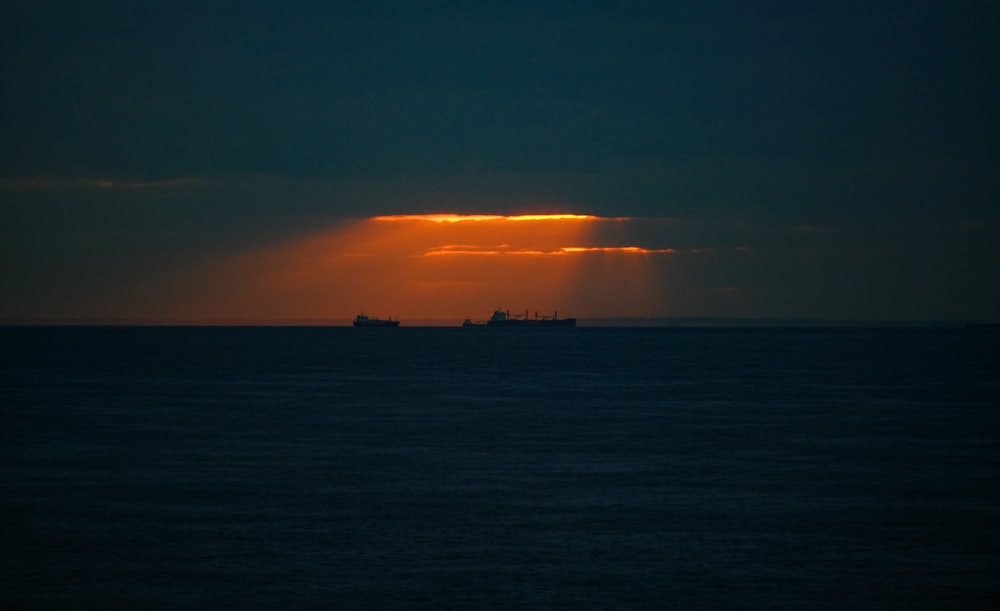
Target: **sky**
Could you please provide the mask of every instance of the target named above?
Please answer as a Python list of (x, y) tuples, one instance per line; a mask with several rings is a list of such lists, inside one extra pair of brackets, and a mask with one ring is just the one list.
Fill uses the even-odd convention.
[(985, 2), (703, 2), (237, 2), (12, 2), (0, 7), (0, 44), (5, 94), (0, 101), (0, 322), (227, 322), (347, 321), (360, 312), (410, 321), (484, 319), (496, 308), (585, 317), (699, 317), (914, 321), (1000, 320), (1000, 79), (1000, 10)]

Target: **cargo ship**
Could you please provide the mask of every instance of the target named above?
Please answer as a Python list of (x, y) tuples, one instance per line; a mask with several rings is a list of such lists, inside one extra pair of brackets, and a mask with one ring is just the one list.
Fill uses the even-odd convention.
[(370, 317), (363, 314), (358, 314), (353, 323), (353, 326), (358, 327), (398, 327), (400, 323), (398, 319), (382, 319), (375, 317)]
[(528, 310), (523, 314), (511, 314), (509, 310), (505, 311), (498, 308), (486, 323), (488, 326), (507, 327), (575, 327), (576, 323), (576, 318), (558, 318), (558, 311), (551, 316), (544, 315), (540, 316), (536, 310), (534, 318), (529, 317)]

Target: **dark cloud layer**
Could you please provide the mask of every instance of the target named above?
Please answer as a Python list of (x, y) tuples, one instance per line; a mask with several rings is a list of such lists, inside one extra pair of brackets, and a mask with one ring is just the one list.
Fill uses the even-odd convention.
[(459, 3), (177, 4), (13, 2), (0, 9), (5, 90), (0, 117), (0, 209), (3, 225), (3, 317), (14, 318), (39, 309), (63, 316), (56, 303), (116, 273), (136, 283), (200, 257), (282, 240), (355, 217), (390, 213), (570, 211), (691, 221), (687, 235), (670, 234), (695, 249), (737, 244), (763, 254), (755, 266), (684, 270), (756, 297), (746, 316), (1000, 317), (1000, 288), (981, 279), (1000, 275), (998, 162), (1000, 87), (995, 73), (1000, 12), (986, 3), (893, 2), (885, 3), (540, 3), (483, 7)]

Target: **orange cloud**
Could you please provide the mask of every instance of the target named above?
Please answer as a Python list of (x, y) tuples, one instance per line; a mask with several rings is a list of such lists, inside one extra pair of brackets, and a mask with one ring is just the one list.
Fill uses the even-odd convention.
[(591, 253), (647, 254), (671, 254), (677, 251), (673, 249), (649, 249), (636, 246), (564, 246), (553, 249), (544, 250), (534, 249), (516, 249), (506, 245), (499, 245), (494, 248), (484, 248), (471, 245), (443, 245), (424, 252), (422, 256), (439, 256), (446, 255), (459, 256), (482, 255), (516, 255), (549, 256), (569, 255)]
[(511, 221), (515, 222), (530, 221), (582, 220), (597, 220), (602, 218), (590, 215), (566, 214), (554, 214), (506, 215), (448, 214), (422, 214), (420, 215), (392, 215), (372, 217), (374, 221), (380, 222), (393, 221), (397, 222), (418, 221), (426, 221), (440, 223), (449, 223), (483, 221)]

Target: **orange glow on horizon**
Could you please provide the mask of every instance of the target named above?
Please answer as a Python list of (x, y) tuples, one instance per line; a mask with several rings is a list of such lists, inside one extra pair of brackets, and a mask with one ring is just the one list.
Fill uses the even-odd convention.
[[(250, 252), (235, 253), (200, 266), (162, 282), (162, 316), (185, 319), (223, 319), (273, 320), (280, 319), (348, 320), (361, 311), (380, 317), (399, 317), (402, 321), (435, 320), (459, 324), (466, 316), (481, 321), (499, 304), (514, 310), (528, 309), (579, 317), (648, 315), (661, 300), (662, 266), (674, 248), (640, 246), (629, 242), (629, 219), (573, 214), (503, 215), (430, 214), (382, 216), (346, 223), (333, 229)], [(170, 302), (177, 295), (187, 296), (183, 302)]]

